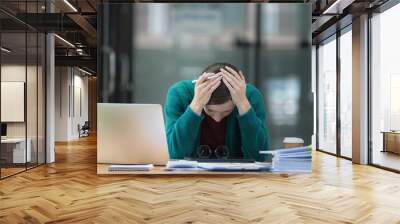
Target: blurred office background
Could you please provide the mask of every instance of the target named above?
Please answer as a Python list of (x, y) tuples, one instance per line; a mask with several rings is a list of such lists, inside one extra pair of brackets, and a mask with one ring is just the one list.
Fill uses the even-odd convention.
[(99, 102), (144, 103), (154, 103), (163, 104), (168, 88), (176, 82), (185, 79), (195, 79), (207, 65), (217, 62), (227, 62), (235, 65), (244, 71), (248, 82), (258, 87), (265, 97), (267, 116), (267, 126), (269, 130), (271, 148), (281, 148), (284, 137), (299, 137), (305, 140), (305, 144), (310, 144), (313, 131), (313, 101), (311, 75), (311, 8), (309, 4), (257, 4), (253, 3), (233, 4), (220, 3), (200, 4), (156, 4), (108, 4), (100, 5), (98, 19), (99, 40), (98, 61), (98, 74)]

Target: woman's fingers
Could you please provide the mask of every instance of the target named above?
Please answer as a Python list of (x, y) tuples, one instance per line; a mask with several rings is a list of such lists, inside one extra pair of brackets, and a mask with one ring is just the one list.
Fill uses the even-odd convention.
[(242, 80), (245, 81), (245, 78), (242, 72), (243, 71), (239, 71), (239, 73), (241, 77)]
[(208, 90), (211, 95), (218, 87), (219, 87), (221, 83), (221, 79), (219, 79), (218, 82), (214, 83), (209, 90)]
[(203, 83), (206, 79), (207, 78), (206, 75), (208, 73), (202, 73), (202, 76), (201, 74), (199, 78), (196, 82), (196, 86), (198, 86)]
[(241, 78), (238, 72), (231, 68), (232, 67), (226, 66), (225, 65), (226, 70), (227, 70), (234, 76), (238, 79), (240, 80)]
[(198, 86), (199, 89), (203, 89), (206, 88), (207, 85), (213, 80), (215, 79), (209, 79), (207, 78), (213, 74), (214, 73), (204, 73), (204, 76), (201, 84), (200, 82)]
[(227, 80), (234, 89), (238, 89), (240, 88), (240, 84), (239, 80), (236, 80), (232, 75), (228, 74), (224, 74), (224, 79)]
[(208, 82), (207, 86), (205, 88), (208, 92), (214, 85), (218, 85), (220, 84), (220, 80), (222, 79), (221, 75), (220, 77), (210, 80)]
[(202, 83), (197, 86), (197, 90), (201, 90), (205, 88), (208, 84), (207, 80), (206, 82), (204, 82)]
[(196, 82), (196, 85), (200, 85), (207, 82), (209, 79), (207, 78), (211, 76), (215, 74), (213, 73), (208, 73), (204, 72), (199, 78)]
[(198, 88), (199, 93), (206, 92), (210, 91), (209, 90), (214, 84), (219, 82), (222, 78), (222, 76), (219, 77), (214, 79), (212, 79), (208, 80), (199, 85)]
[(227, 81), (224, 77), (223, 81), (225, 85), (226, 85), (229, 90), (232, 95), (235, 91), (231, 84), (230, 85), (229, 81)]
[(240, 80), (237, 80), (235, 76), (227, 71), (225, 70), (221, 70), (224, 77), (225, 78), (226, 78), (231, 82), (233, 82), (238, 85), (240, 84)]

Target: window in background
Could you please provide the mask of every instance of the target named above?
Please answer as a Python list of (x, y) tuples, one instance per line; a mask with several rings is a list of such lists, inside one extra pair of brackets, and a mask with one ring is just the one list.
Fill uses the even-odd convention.
[(324, 151), (336, 154), (336, 91), (336, 39), (334, 35), (325, 43), (319, 45), (318, 52), (318, 100), (318, 149)]
[(351, 29), (340, 36), (340, 123), (340, 141), (341, 145), (340, 147), (341, 155), (345, 157), (352, 158), (352, 33)]
[(400, 43), (400, 33), (397, 28), (400, 20), (400, 5), (397, 5), (379, 14), (374, 15), (371, 20), (372, 26), (372, 55), (371, 94), (371, 115), (372, 159), (372, 163), (378, 165), (393, 169), (400, 170), (400, 107), (399, 103), (400, 91), (400, 65), (399, 61)]

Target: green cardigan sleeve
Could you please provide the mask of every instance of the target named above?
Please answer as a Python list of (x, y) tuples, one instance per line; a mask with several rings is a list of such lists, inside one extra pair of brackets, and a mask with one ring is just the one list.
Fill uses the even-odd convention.
[(167, 94), (165, 105), (166, 126), (166, 130), (169, 154), (171, 159), (181, 159), (192, 156), (193, 151), (196, 146), (197, 142), (197, 136), (199, 135), (200, 127), (203, 116), (199, 116), (193, 112), (189, 106), (190, 102), (184, 102), (188, 94), (185, 91), (184, 85), (182, 83), (178, 83), (178, 84), (170, 88)]
[(239, 124), (242, 143), (242, 151), (243, 155), (247, 158), (253, 158), (258, 161), (263, 161), (267, 158), (259, 153), (260, 150), (268, 150), (268, 131), (265, 125), (265, 107), (263, 98), (260, 92), (254, 87), (249, 87), (251, 90), (251, 94), (248, 94), (248, 99), (251, 105), (251, 109), (243, 115), (238, 117)]

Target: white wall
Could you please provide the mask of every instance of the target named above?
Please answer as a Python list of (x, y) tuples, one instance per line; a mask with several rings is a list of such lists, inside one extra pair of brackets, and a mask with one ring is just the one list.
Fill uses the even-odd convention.
[[(27, 132), (29, 138), (31, 133), (36, 135), (36, 128), (37, 118), (36, 109), (37, 105), (36, 84), (37, 81), (32, 78), (36, 76), (36, 66), (29, 66), (14, 64), (1, 65), (1, 81), (8, 82), (26, 82), (25, 78), (28, 77), (27, 98), (27, 107), (28, 133)], [(25, 137), (25, 122), (7, 122), (7, 137)], [(2, 110), (6, 110), (8, 108), (2, 108)]]
[(76, 138), (78, 138), (79, 133), (77, 128), (78, 124), (83, 125), (85, 121), (88, 121), (88, 77), (86, 76), (81, 76), (82, 73), (79, 73), (79, 75), (75, 75), (74, 78), (74, 94), (75, 105), (73, 109), (72, 130), (71, 134)]
[(24, 106), (25, 98), (25, 82), (5, 82), (1, 81), (1, 109), (2, 107), (1, 114), (1, 122), (24, 122), (24, 110), (25, 104)]
[[(13, 64), (10, 64), (6, 65), (2, 65), (1, 68), (1, 81), (4, 82), (26, 82), (25, 78), (26, 74), (26, 69), (25, 64), (23, 65)], [(13, 123), (8, 123), (7, 131), (8, 137), (24, 137), (25, 135), (25, 126), (24, 122), (11, 122)], [(28, 74), (31, 69), (33, 68), (28, 66)], [(5, 110), (8, 108), (3, 108), (0, 110)], [(3, 97), (1, 98), (5, 97), (7, 96), (1, 96)]]
[(55, 109), (55, 141), (68, 141), (79, 138), (78, 125), (83, 125), (88, 119), (88, 77), (75, 68), (69, 67), (56, 67), (56, 76)]
[[(16, 64), (14, 65), (2, 65), (1, 68), (1, 81), (16, 81), (25, 82), (26, 69), (25, 65), (20, 65)], [(25, 123), (23, 122), (10, 122), (12, 123), (7, 123), (7, 137), (25, 137)], [(2, 108), (2, 110), (6, 109), (7, 108)], [(29, 68), (28, 66), (28, 70), (30, 70)]]
[(69, 68), (65, 67), (56, 67), (55, 70), (55, 141), (68, 141), (68, 132), (69, 126), (68, 127), (69, 108), (69, 94), (68, 96), (70, 80)]
[[(26, 120), (22, 122), (7, 122), (7, 138), (24, 138), (26, 134), (28, 139), (30, 139), (32, 154), (33, 162), (36, 162), (36, 158), (38, 158), (40, 163), (44, 162), (45, 139), (44, 137), (45, 133), (44, 98), (44, 76), (41, 66), (34, 66), (22, 64), (5, 64), (1, 66), (1, 82), (24, 82), (26, 86), (26, 104), (22, 108), (22, 113), (26, 113)], [(3, 107), (1, 110), (10, 110), (10, 108)], [(2, 95), (2, 98), (7, 98), (7, 95)], [(7, 111), (12, 113), (14, 111)], [(39, 156), (36, 156), (38, 152)]]

